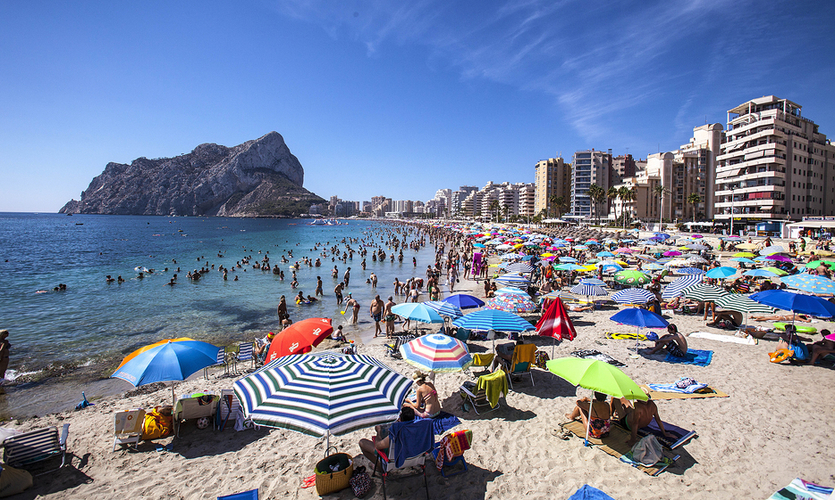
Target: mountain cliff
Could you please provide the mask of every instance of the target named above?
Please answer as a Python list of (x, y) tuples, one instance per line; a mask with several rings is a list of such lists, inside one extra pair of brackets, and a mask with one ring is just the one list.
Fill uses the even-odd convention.
[(149, 159), (141, 157), (128, 164), (108, 163), (103, 173), (94, 178), (79, 200), (71, 200), (59, 212), (64, 213), (137, 215), (196, 215), (245, 217), (272, 215), (296, 215), (307, 212), (311, 204), (324, 202), (321, 198), (303, 188), (304, 170), (297, 158), (291, 154), (281, 135), (276, 132), (270, 132), (262, 137), (230, 148), (215, 144), (201, 144), (190, 153), (172, 158)]

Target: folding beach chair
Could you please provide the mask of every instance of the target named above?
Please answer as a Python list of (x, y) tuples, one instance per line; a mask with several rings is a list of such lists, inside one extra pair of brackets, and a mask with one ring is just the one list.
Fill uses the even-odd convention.
[(536, 344), (520, 344), (515, 346), (513, 356), (507, 372), (508, 376), (508, 380), (512, 390), (512, 377), (527, 374), (530, 376), (532, 384), (535, 386), (531, 369), (535, 361)]
[(118, 412), (114, 414), (114, 432), (115, 436), (113, 449), (114, 453), (119, 445), (127, 444), (128, 445), (133, 444), (136, 449), (141, 438), (145, 414), (144, 409), (136, 409), (132, 410)]
[(237, 353), (233, 358), (234, 366), (234, 370), (236, 374), (238, 371), (237, 364), (240, 362), (250, 361), (253, 369), (255, 368), (256, 358), (254, 354), (254, 343), (251, 341), (239, 343)]
[(215, 364), (204, 368), (203, 373), (205, 380), (208, 380), (208, 369), (217, 366), (224, 366), (224, 374), (228, 373), (229, 369), (229, 364), (232, 358), (231, 354), (226, 352), (222, 347), (218, 352)]
[(62, 468), (66, 463), (66, 458), (68, 431), (70, 424), (64, 424), (60, 437), (56, 426), (31, 431), (8, 437), (4, 443), (3, 462), (15, 468), (24, 468), (60, 455), (61, 463), (58, 468), (40, 473), (44, 474)]
[(429, 499), (428, 484), (425, 469), (425, 460), (435, 447), (433, 424), (430, 419), (405, 422), (395, 422), (389, 430), (390, 445), (388, 453), (378, 450), (372, 477), (376, 472), (379, 464), (382, 477), (384, 499), (386, 499), (386, 480), (391, 472), (413, 467), (420, 468), (420, 472), (423, 476), (427, 500)]
[(473, 361), (472, 365), (470, 367), (471, 370), (475, 371), (480, 368), (482, 373), (489, 371), (495, 357), (495, 353), (474, 353), (471, 354)]
[(228, 422), (234, 424), (242, 413), (242, 407), (240, 402), (232, 389), (222, 389), (215, 420), (216, 426), (219, 430), (224, 430)]
[(201, 396), (199, 397), (185, 398), (177, 400), (177, 402), (173, 416), (173, 420), (175, 429), (175, 434), (178, 438), (182, 422), (186, 420), (202, 418), (210, 418), (214, 421), (215, 414), (217, 407), (215, 396)]
[[(466, 450), (470, 449), (472, 442), (472, 431), (468, 430), (461, 430), (444, 435), (434, 449), (433, 454), (437, 467), (444, 477), (447, 477), (459, 474), (468, 470), (468, 465), (463, 455)], [(447, 474), (446, 469), (453, 466), (458, 463), (463, 463), (463, 468), (453, 473)]]
[[(507, 377), (505, 372), (500, 369), (492, 373), (483, 375), (479, 378), (477, 383), (465, 381), (459, 389), (460, 394), (465, 403), (469, 403), (478, 415), (496, 410), (500, 407), (499, 399), (503, 393), (506, 397), (507, 391)], [(495, 397), (492, 403), (488, 397), (488, 392)]]

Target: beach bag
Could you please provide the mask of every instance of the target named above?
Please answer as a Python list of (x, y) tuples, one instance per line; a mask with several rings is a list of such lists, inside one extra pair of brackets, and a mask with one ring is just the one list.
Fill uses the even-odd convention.
[(550, 359), (548, 354), (545, 351), (539, 350), (535, 354), (535, 364), (538, 368), (542, 369), (546, 369), (546, 364)]
[(171, 407), (157, 407), (145, 414), (145, 419), (143, 424), (142, 437), (143, 440), (151, 440), (165, 437), (171, 434), (173, 426), (173, 418), (171, 414)]
[(370, 490), (372, 486), (372, 481), (364, 466), (360, 466), (355, 471), (349, 482), (353, 492), (356, 497), (361, 498), (365, 496)]
[(645, 466), (650, 467), (662, 459), (662, 448), (656, 437), (650, 433), (637, 442), (632, 449), (632, 457), (633, 461)]
[[(353, 466), (350, 455), (343, 453), (335, 453), (326, 457), (318, 462), (315, 468), (315, 481), (317, 493), (321, 496), (341, 490), (350, 486), (350, 480), (353, 474)], [(336, 451), (335, 446), (327, 449), (328, 452), (332, 448)]]

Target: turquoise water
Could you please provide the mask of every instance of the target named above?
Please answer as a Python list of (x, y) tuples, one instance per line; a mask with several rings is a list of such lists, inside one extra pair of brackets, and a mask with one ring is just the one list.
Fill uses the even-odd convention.
[[(253, 338), (278, 327), (276, 308), (280, 295), (287, 296), (288, 310), (294, 322), (309, 317), (333, 317), (335, 324), (347, 323), (337, 307), (332, 290), (338, 280), (331, 278), (332, 267), (338, 265), (340, 281), (347, 266), (352, 267), (349, 291), (362, 305), (360, 318), (366, 325), (369, 320), (367, 309), (375, 292), (365, 281), (372, 271), (379, 277), (378, 290), (384, 299), (391, 294), (394, 277), (404, 281), (411, 276), (421, 276), (434, 257), (431, 249), (420, 252), (405, 248), (403, 262), (376, 262), (367, 254), (367, 270), (362, 272), (358, 253), (346, 262), (331, 262), (330, 246), (345, 250), (344, 238), (358, 238), (351, 246), (358, 250), (362, 244), (380, 246), (390, 255), (386, 241), (389, 225), (357, 220), (338, 226), (311, 226), (304, 220), (73, 215), (0, 213), (0, 240), (2, 244), (0, 303), (0, 328), (9, 329), (12, 354), (9, 376), (52, 368), (92, 364), (105, 367), (136, 348), (161, 339), (185, 336), (222, 345)], [(292, 298), (300, 291), (313, 296), (317, 275), (323, 278), (325, 298), (314, 305), (296, 306)], [(305, 257), (321, 259), (321, 268), (302, 266), (298, 272), (299, 289), (292, 290), (290, 264)], [(271, 272), (251, 267), (266, 255), (285, 272), (284, 282)], [(217, 266), (231, 268), (248, 256), (250, 263), (229, 273), (225, 282)], [(188, 280), (187, 272), (216, 266), (198, 281)], [(137, 266), (156, 270), (140, 279), (134, 270)], [(106, 283), (105, 275), (124, 277), (125, 283)], [(166, 286), (178, 267), (178, 285)], [(68, 285), (65, 291), (52, 291), (61, 283)], [(283, 253), (291, 262), (279, 262)]]

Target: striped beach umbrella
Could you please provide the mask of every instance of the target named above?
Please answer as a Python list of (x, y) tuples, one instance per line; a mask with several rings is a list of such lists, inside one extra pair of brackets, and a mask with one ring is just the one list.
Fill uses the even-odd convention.
[(258, 425), (288, 429), (314, 436), (329, 438), (330, 434), (338, 435), (396, 420), (403, 402), (412, 387), (412, 381), (370, 356), (322, 353), (287, 356), (280, 358), (234, 383), (234, 391), (241, 403), (244, 415)]
[(442, 317), (434, 310), (421, 303), (405, 303), (401, 304), (398, 304), (392, 307), (392, 313), (402, 317), (402, 318), (425, 323), (443, 323), (444, 321)]
[(608, 295), (608, 291), (600, 285), (590, 284), (582, 282), (570, 289), (570, 292), (577, 295), (592, 296), (601, 296)]
[(527, 278), (518, 274), (505, 274), (495, 279), (495, 282), (505, 285), (523, 289), (528, 287), (530, 284), (530, 280)]
[(525, 274), (534, 272), (534, 267), (530, 264), (526, 262), (520, 262), (516, 263), (507, 266), (507, 270), (508, 272)]
[(599, 279), (595, 278), (583, 278), (580, 282), (580, 284), (598, 285), (603, 287), (607, 286), (605, 282)]
[(685, 267), (687, 268), (680, 268), (675, 270), (675, 273), (684, 275), (687, 274), (705, 274), (705, 271), (701, 269), (697, 268), (689, 267)]
[(705, 302), (714, 302), (728, 294), (728, 292), (722, 288), (712, 285), (702, 283), (698, 283), (684, 289), (681, 295), (685, 298)]
[(463, 313), (459, 307), (451, 303), (443, 301), (427, 301), (422, 303), (424, 305), (436, 311), (439, 315), (453, 318), (457, 318), (463, 316)]
[(651, 292), (647, 290), (638, 288), (627, 288), (614, 293), (611, 297), (611, 299), (620, 304), (644, 304), (655, 299), (655, 295)]
[(448, 372), (461, 371), (467, 368), (472, 364), (473, 360), (465, 344), (456, 338), (441, 334), (432, 334), (416, 338), (400, 347), (400, 352), (406, 362), (423, 370), (431, 370), (437, 372)]
[(585, 269), (584, 266), (581, 266), (574, 263), (565, 263), (558, 265), (554, 266), (554, 270), (561, 271), (580, 271)]
[(503, 311), (486, 309), (468, 314), (452, 322), (454, 326), (471, 330), (484, 331), (519, 332), (536, 330), (534, 325), (515, 314)]
[(716, 305), (722, 308), (743, 313), (744, 315), (743, 323), (740, 328), (747, 323), (747, 315), (750, 313), (757, 313), (772, 314), (776, 311), (767, 305), (759, 303), (751, 299), (748, 295), (742, 294), (729, 294), (716, 301)]
[(475, 308), (480, 307), (484, 305), (484, 301), (474, 296), (467, 294), (460, 293), (458, 294), (451, 295), (441, 300), (444, 302), (448, 302), (462, 309)]
[(512, 287), (505, 287), (499, 289), (494, 292), (496, 296), (507, 294), (512, 295), (518, 295), (524, 297), (531, 297), (528, 293), (518, 288)]
[(499, 295), (487, 301), (485, 308), (517, 313), (522, 312), (532, 312), (536, 310), (536, 304), (531, 300), (529, 298), (514, 294), (502, 294), (504, 295)]
[(685, 275), (675, 280), (665, 287), (662, 293), (662, 299), (668, 300), (680, 295), (683, 291), (685, 289), (691, 286), (702, 282), (704, 275)]

